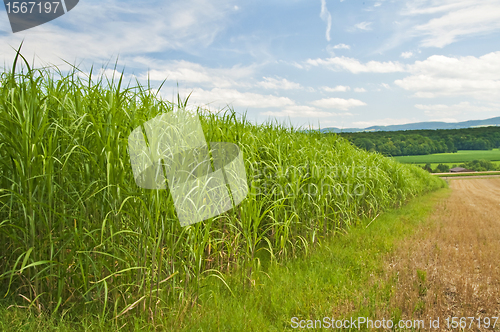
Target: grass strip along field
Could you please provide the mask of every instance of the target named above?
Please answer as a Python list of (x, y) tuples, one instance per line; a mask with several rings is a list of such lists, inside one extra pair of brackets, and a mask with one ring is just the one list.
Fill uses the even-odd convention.
[(488, 172), (470, 172), (450, 173), (432, 173), (436, 176), (443, 178), (465, 177), (475, 177), (484, 176), (491, 177), (500, 176), (500, 171), (492, 171)]
[(420, 164), (424, 164), (428, 163), (432, 164), (445, 163), (443, 164), (460, 163), (476, 160), (500, 161), (500, 149), (493, 149), (491, 150), (460, 150), (456, 153), (442, 153), (427, 155), (402, 156), (394, 157), (392, 158), (402, 163)]
[[(306, 133), (275, 124), (254, 125), (230, 112), (200, 115), (207, 141), (236, 143), (243, 152), (250, 191), (247, 198), (237, 207), (217, 217), (183, 228), (179, 225), (169, 191), (140, 189), (134, 182), (127, 149), (127, 137), (133, 129), (162, 112), (172, 112), (177, 107), (187, 107), (180, 99), (176, 105), (159, 99), (150, 87), (123, 86), (122, 77), (109, 80), (84, 74), (76, 68), (70, 73), (63, 73), (56, 69), (31, 69), (19, 53), (11, 71), (2, 73), (0, 80), (0, 243), (0, 295), (15, 305), (29, 308), (39, 314), (46, 312), (70, 319), (94, 316), (102, 322), (112, 320), (117, 328), (126, 324), (131, 316), (140, 316), (153, 325), (181, 303), (196, 303), (207, 283), (215, 281), (226, 288), (225, 275), (230, 272), (251, 288), (261, 274), (261, 261), (282, 262), (306, 252), (314, 244), (335, 235), (364, 218), (372, 219), (383, 211), (403, 204), (413, 197), (444, 186), (443, 181), (414, 166), (402, 165), (389, 158), (359, 150), (343, 139), (318, 133)], [(17, 70), (22, 60), (25, 68)]]

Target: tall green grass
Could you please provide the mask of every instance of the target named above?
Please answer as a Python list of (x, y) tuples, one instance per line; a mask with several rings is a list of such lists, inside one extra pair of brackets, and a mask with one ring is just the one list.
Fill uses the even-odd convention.
[(163, 311), (187, 299), (196, 299), (203, 286), (203, 280), (215, 278), (224, 284), (224, 272), (240, 273), (242, 282), (252, 286), (264, 258), (270, 262), (279, 262), (305, 252), (317, 242), (336, 232), (343, 231), (363, 217), (374, 217), (383, 210), (400, 205), (417, 195), (443, 186), (443, 181), (414, 166), (403, 165), (382, 156), (357, 149), (344, 139), (315, 132), (305, 132), (274, 123), (255, 125), (230, 110), (216, 114), (198, 110), (207, 141), (236, 143), (242, 150), (250, 189), (248, 197), (238, 206), (219, 216), (184, 228), (180, 227), (169, 191), (140, 189), (134, 181), (127, 150), (127, 138), (132, 130), (160, 113), (186, 107), (186, 101), (178, 100), (176, 104), (159, 99), (151, 87), (124, 85), (123, 76), (112, 78), (84, 74), (76, 68), (66, 74), (55, 68), (35, 69), (18, 53), (11, 71), (2, 72), (0, 80), (0, 290), (0, 296), (12, 298), (18, 305), (63, 315), (97, 313), (100, 319), (123, 319), (133, 312), (142, 314), (153, 320)]

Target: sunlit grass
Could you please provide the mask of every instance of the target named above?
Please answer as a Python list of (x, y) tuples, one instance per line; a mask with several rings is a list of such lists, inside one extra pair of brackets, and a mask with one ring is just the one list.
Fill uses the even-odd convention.
[(186, 101), (178, 100), (177, 104), (160, 100), (150, 87), (124, 85), (122, 78), (86, 77), (76, 68), (64, 74), (56, 69), (31, 69), (19, 53), (11, 71), (2, 73), (0, 81), (0, 243), (0, 296), (10, 298), (15, 305), (32, 308), (36, 312), (60, 313), (63, 317), (93, 313), (102, 321), (114, 319), (117, 325), (131, 313), (139, 314), (152, 321), (168, 308), (188, 299), (195, 301), (205, 280), (212, 277), (226, 287), (221, 272), (234, 271), (246, 285), (252, 286), (261, 267), (262, 255), (271, 263), (284, 261), (308, 250), (314, 244), (356, 223), (362, 218), (372, 218), (382, 211), (402, 204), (417, 195), (443, 186), (443, 181), (414, 166), (402, 165), (389, 158), (359, 150), (339, 137), (312, 132), (308, 133), (273, 123), (254, 125), (231, 110), (217, 114), (199, 112), (207, 142), (229, 142), (237, 144), (243, 152), (250, 192), (247, 198), (235, 208), (217, 217), (184, 228), (180, 227), (169, 191), (140, 189), (134, 182), (127, 149), (127, 138), (133, 129), (162, 112), (170, 112), (186, 106)]

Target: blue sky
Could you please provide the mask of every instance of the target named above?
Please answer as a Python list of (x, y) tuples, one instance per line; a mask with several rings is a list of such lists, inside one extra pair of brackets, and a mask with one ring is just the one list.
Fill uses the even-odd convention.
[(137, 78), (143, 83), (149, 77), (155, 87), (167, 79), (161, 91), (163, 97), (170, 100), (179, 91), (183, 97), (191, 93), (190, 105), (204, 107), (214, 112), (230, 104), (238, 114), (246, 112), (249, 120), (259, 123), (275, 119), (298, 126), (327, 127), (363, 127), (425, 121), (446, 121), (451, 122), (500, 116), (500, 0), (424, 0), (398, 1), (312, 0), (226, 1), (219, 0), (149, 1), (82, 0), (74, 9), (58, 19), (13, 35), (3, 6), (0, 13), (0, 61), (8, 66), (14, 58), (14, 51), (24, 39), (23, 54), (38, 66), (52, 64), (64, 69), (68, 67), (63, 60), (76, 64), (86, 72), (93, 66), (101, 69), (108, 64), (106, 75), (113, 75), (113, 66), (117, 58), (119, 71), (124, 69), (127, 80)]

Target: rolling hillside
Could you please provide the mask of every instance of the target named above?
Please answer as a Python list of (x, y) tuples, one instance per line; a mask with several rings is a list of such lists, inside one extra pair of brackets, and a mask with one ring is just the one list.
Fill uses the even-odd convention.
[(379, 131), (392, 131), (415, 130), (426, 130), (449, 129), (456, 129), (471, 128), (489, 126), (500, 126), (500, 116), (483, 120), (473, 120), (455, 123), (439, 122), (422, 122), (399, 125), (379, 126), (373, 126), (365, 128), (346, 128), (344, 129), (333, 127), (321, 129), (321, 132), (327, 133), (330, 132), (336, 133), (345, 132)]

